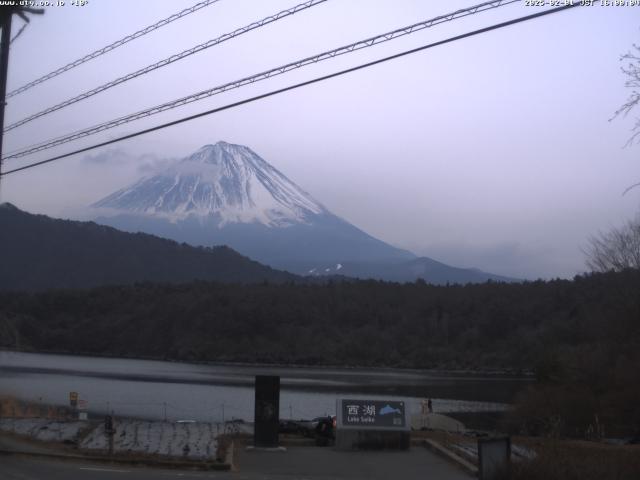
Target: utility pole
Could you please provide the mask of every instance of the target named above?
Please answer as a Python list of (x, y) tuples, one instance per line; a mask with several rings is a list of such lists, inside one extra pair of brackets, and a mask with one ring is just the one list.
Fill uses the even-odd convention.
[(12, 17), (14, 13), (18, 15), (28, 24), (29, 20), (25, 13), (39, 14), (43, 14), (45, 10), (19, 6), (16, 4), (8, 6), (0, 7), (0, 26), (1, 30), (0, 49), (0, 181), (2, 177), (2, 161), (4, 130), (4, 120), (6, 101), (6, 93), (7, 79), (9, 60), (9, 52), (11, 40), (11, 31)]
[(0, 56), (0, 180), (2, 175), (2, 159), (4, 131), (4, 119), (6, 100), (6, 89), (9, 57), (9, 53), (12, 17), (14, 12), (14, 7), (5, 7), (0, 10), (1, 31)]

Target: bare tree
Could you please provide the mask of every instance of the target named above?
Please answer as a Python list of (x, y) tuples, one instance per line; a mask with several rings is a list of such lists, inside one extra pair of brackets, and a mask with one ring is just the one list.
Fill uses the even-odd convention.
[[(632, 91), (624, 104), (615, 111), (611, 120), (621, 115), (625, 117), (640, 103), (640, 46), (634, 44), (632, 50), (626, 54), (621, 56), (620, 61), (628, 64), (620, 68), (627, 78), (625, 82), (625, 87), (632, 89)], [(640, 138), (640, 118), (636, 118), (636, 122), (632, 130), (633, 133), (627, 144), (632, 143)]]
[(597, 235), (591, 237), (588, 241), (589, 244), (585, 251), (587, 258), (587, 266), (593, 271), (603, 272), (610, 271), (619, 271), (631, 268), (636, 269), (640, 269), (640, 214), (635, 219), (630, 221), (620, 228), (615, 228), (607, 232), (601, 232)]
[[(601, 232), (589, 238), (587, 249), (583, 252), (587, 255), (586, 265), (593, 271), (605, 272), (610, 271), (619, 271), (631, 268), (640, 270), (640, 214), (633, 220), (629, 221), (622, 227), (613, 229), (607, 232)], [(633, 43), (633, 48), (619, 59), (625, 64), (620, 68), (626, 77), (625, 87), (632, 90), (626, 102), (615, 112), (611, 120), (621, 115), (625, 117), (640, 104), (640, 46)], [(632, 134), (627, 143), (627, 147), (640, 139), (640, 117), (636, 117), (632, 130)], [(634, 188), (640, 186), (639, 182), (625, 189), (623, 195)]]
[[(625, 87), (632, 90), (626, 102), (619, 108), (614, 113), (610, 121), (621, 115), (625, 117), (636, 107), (640, 104), (640, 45), (633, 44), (632, 49), (626, 54), (621, 56), (620, 61), (626, 63), (620, 69), (626, 77)], [(636, 141), (640, 141), (640, 117), (636, 117), (635, 124), (631, 130), (632, 134), (627, 142), (626, 147), (632, 144)], [(628, 187), (623, 193), (623, 195), (640, 185), (640, 181)]]

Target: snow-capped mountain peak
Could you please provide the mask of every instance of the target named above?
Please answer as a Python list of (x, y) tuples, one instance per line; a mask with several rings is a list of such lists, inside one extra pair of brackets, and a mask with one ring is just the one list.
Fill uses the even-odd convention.
[(310, 217), (328, 212), (319, 202), (246, 146), (232, 144), (221, 141), (213, 145), (205, 145), (194, 153), (155, 175), (143, 178), (134, 184), (116, 192), (97, 202), (92, 206), (140, 214), (164, 217), (176, 221), (191, 216), (218, 218), (220, 226), (229, 223), (259, 223), (269, 226), (285, 226), (296, 223), (307, 223)]

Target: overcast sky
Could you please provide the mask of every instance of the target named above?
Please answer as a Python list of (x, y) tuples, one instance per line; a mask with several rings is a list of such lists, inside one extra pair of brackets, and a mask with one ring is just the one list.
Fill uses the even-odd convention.
[[(630, 93), (625, 87), (619, 57), (640, 41), (640, 7), (605, 7), (597, 5), (577, 8), (417, 53), (394, 61), (51, 164), (4, 177), (1, 198), (29, 211), (63, 217), (87, 217), (82, 208), (167, 162), (187, 155), (203, 145), (223, 140), (249, 146), (338, 215), (384, 241), (456, 266), (472, 267), (522, 278), (570, 277), (585, 270), (583, 249), (588, 236), (633, 218), (640, 204), (640, 187), (623, 196), (624, 188), (640, 180), (640, 145), (624, 148), (635, 119), (608, 120)], [(6, 133), (6, 152), (274, 67), (285, 63), (474, 4), (481, 0), (332, 0), (242, 36)], [(222, 0), (9, 100), (5, 125), (110, 80), (300, 2), (275, 0)], [(192, 4), (197, 1), (90, 0), (80, 8), (66, 1), (66, 6), (46, 8), (11, 45), (8, 91)], [(512, 18), (541, 11), (522, 2), (451, 22), (136, 122), (20, 160), (7, 160), (5, 170), (103, 140)], [(23, 25), (14, 17), (13, 34)]]

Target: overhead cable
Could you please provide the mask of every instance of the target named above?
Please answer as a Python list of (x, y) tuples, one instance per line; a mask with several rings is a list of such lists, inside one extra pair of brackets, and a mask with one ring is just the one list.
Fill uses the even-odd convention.
[(509, 26), (538, 18), (582, 5), (575, 3), (539, 12), (507, 21), (469, 32), (389, 56), (353, 67), (282, 88), (219, 107), (139, 131), (63, 154), (44, 160), (36, 162), (4, 172), (2, 176), (32, 168), (71, 156), (139, 136), (226, 110), (250, 103), (296, 89), (350, 73), (438, 46)]
[(303, 3), (282, 11), (218, 37), (166, 58), (160, 61), (106, 83), (27, 117), (7, 126), (4, 130), (6, 132), (46, 115), (91, 97), (97, 94), (123, 83), (166, 66), (231, 39), (279, 20), (327, 1), (328, 0), (309, 0)]
[(417, 23), (372, 37), (296, 61), (256, 74), (199, 92), (103, 123), (30, 147), (25, 148), (6, 156), (5, 159), (18, 158), (44, 150), (140, 119), (194, 102), (234, 89), (286, 73), (292, 70), (316, 63), (392, 40), (446, 22), (510, 4), (521, 0), (493, 0)]
[(6, 94), (6, 98), (9, 98), (25, 91), (37, 85), (53, 78), (82, 64), (107, 53), (129, 42), (145, 35), (187, 15), (195, 12), (203, 8), (218, 2), (219, 0), (205, 0), (190, 7), (172, 15), (138, 31), (84, 56), (30, 82)]

